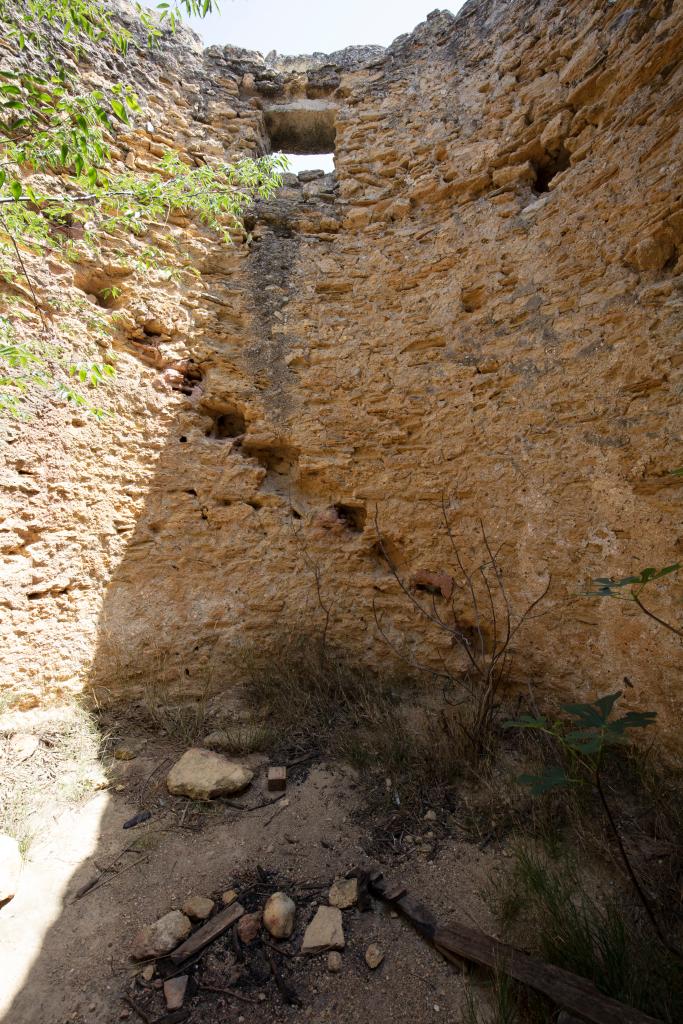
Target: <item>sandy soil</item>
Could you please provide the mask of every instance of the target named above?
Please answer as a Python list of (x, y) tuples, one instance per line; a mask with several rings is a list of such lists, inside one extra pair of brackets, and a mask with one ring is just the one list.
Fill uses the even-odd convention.
[[(354, 773), (342, 766), (317, 764), (295, 768), (284, 800), (271, 805), (265, 784), (266, 757), (255, 755), (242, 759), (258, 772), (247, 794), (235, 800), (255, 810), (238, 809), (220, 801), (208, 807), (168, 796), (163, 780), (179, 748), (150, 739), (133, 760), (118, 763), (109, 787), (81, 805), (55, 813), (30, 851), (17, 896), (0, 911), (0, 953), (4, 974), (0, 1010), (7, 1024), (104, 1024), (136, 1017), (121, 997), (129, 992), (154, 1021), (166, 1011), (162, 994), (153, 984), (145, 986), (128, 953), (135, 932), (195, 894), (219, 898), (226, 889), (238, 889), (248, 910), (260, 908), (270, 890), (286, 889), (297, 902), (297, 930), (284, 949), (298, 954), (303, 931), (334, 878), (356, 866), (374, 863), (367, 853), (377, 824), (363, 815), (364, 791)], [(275, 1020), (326, 1022), (461, 1021), (466, 978), (429, 948), (408, 925), (379, 904), (363, 914), (357, 907), (343, 912), (346, 943), (341, 973), (328, 972), (326, 954), (310, 957), (274, 955), (283, 977), (296, 992), (300, 1005), (287, 1006), (270, 973), (266, 949), (258, 942), (245, 950), (245, 964), (238, 965), (229, 938), (218, 941), (193, 978), (222, 986), (236, 967), (243, 973), (236, 990), (252, 1002), (200, 991), (185, 1001), (193, 1022), (234, 1021), (257, 1024)], [(401, 881), (445, 921), (460, 920), (493, 930), (494, 926), (480, 894), (500, 869), (502, 854), (446, 839), (432, 852), (416, 843), (399, 860), (381, 865), (387, 877)], [(364, 952), (373, 941), (386, 953), (383, 964), (373, 972), (365, 965)], [(153, 810), (150, 820), (126, 831), (122, 824), (143, 808)], [(100, 882), (79, 899), (75, 893), (94, 878)], [(424, 823), (423, 833), (440, 828), (438, 823)], [(257, 864), (267, 874), (267, 883), (257, 876)]]

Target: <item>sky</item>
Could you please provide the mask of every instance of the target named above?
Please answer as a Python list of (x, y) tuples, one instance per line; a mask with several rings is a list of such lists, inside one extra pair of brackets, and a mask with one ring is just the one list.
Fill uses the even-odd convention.
[[(266, 53), (276, 49), (280, 54), (330, 53), (350, 45), (389, 45), (397, 36), (411, 31), (434, 9), (446, 9), (455, 14), (464, 5), (464, 0), (452, 0), (443, 4), (436, 0), (312, 0), (220, 0), (220, 13), (208, 15), (205, 19), (194, 18), (186, 19), (207, 46), (231, 44)], [(297, 171), (313, 168), (333, 170), (333, 156), (299, 156), (290, 158), (290, 170)]]
[(377, 44), (387, 46), (399, 35), (411, 31), (434, 9), (447, 9), (456, 14), (465, 0), (452, 0), (442, 3), (437, 0), (312, 0), (220, 0), (221, 13), (208, 15), (205, 19), (193, 18), (186, 19), (207, 45), (228, 43), (266, 53), (274, 49), (283, 54), (302, 54), (316, 51), (328, 53), (352, 45)]

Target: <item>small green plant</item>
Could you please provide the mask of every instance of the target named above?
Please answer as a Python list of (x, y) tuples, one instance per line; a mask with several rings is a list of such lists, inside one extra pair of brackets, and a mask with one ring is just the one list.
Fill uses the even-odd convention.
[(561, 709), (569, 718), (569, 724), (563, 719), (550, 720), (544, 716), (522, 715), (517, 719), (504, 722), (504, 728), (520, 728), (537, 730), (551, 737), (569, 756), (569, 773), (564, 766), (550, 766), (542, 775), (521, 775), (518, 781), (530, 788), (533, 795), (538, 796), (555, 787), (592, 781), (598, 778), (604, 751), (608, 746), (623, 743), (628, 730), (648, 728), (656, 719), (656, 711), (637, 712), (631, 711), (617, 718), (610, 717), (617, 701), (622, 696), (623, 690), (597, 699), (594, 703), (561, 705)]
[[(634, 602), (644, 614), (675, 634), (683, 638), (683, 630), (660, 617), (643, 603), (641, 596), (646, 587), (678, 571), (681, 567), (681, 563), (675, 563), (658, 569), (654, 567), (646, 567), (638, 574), (617, 579), (601, 577), (593, 579), (592, 582), (596, 589), (588, 592), (587, 596), (602, 598), (610, 598)], [(680, 470), (671, 475), (681, 475)]]
[(544, 716), (524, 715), (504, 723), (504, 727), (535, 730), (550, 737), (565, 763), (548, 767), (541, 775), (522, 774), (517, 781), (528, 786), (534, 796), (540, 796), (557, 787), (591, 784), (595, 787), (611, 830), (616, 840), (623, 864), (646, 913), (659, 939), (666, 948), (677, 956), (682, 956), (665, 935), (649, 900), (633, 868), (613, 812), (608, 801), (601, 774), (605, 752), (609, 747), (624, 743), (630, 730), (647, 728), (655, 722), (656, 711), (630, 711), (618, 717), (612, 716), (616, 704), (623, 692), (618, 690), (591, 703), (568, 704), (561, 707), (568, 720), (561, 718), (551, 720)]

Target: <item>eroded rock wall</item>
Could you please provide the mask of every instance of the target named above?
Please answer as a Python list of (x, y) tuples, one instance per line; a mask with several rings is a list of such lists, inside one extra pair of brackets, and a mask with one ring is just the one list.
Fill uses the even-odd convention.
[(312, 101), (334, 108), (336, 176), (289, 178), (275, 200), (260, 205), (246, 224), (252, 234), (227, 248), (199, 224), (179, 222), (170, 227), (198, 277), (175, 280), (129, 272), (125, 259), (104, 267), (57, 268), (44, 286), (90, 291), (119, 272), (116, 417), (98, 425), (46, 406), (32, 423), (15, 427), (6, 445), (6, 590), (3, 635), (9, 685), (34, 695), (95, 680), (102, 693), (132, 694), (153, 677), (181, 691), (241, 681), (244, 654), (292, 630), (319, 631), (329, 611), (329, 637), (378, 668), (394, 657), (378, 633), (377, 614), (390, 640), (411, 659), (437, 667), (445, 646), (397, 587), (377, 537), (410, 587), (420, 573), (451, 574), (455, 555), (442, 523), (442, 501), (464, 556), (475, 565), (484, 555), (478, 521), (498, 548), (515, 608), (551, 586), (538, 616), (515, 638), (515, 679), (561, 695), (586, 696), (615, 689), (629, 676), (632, 706), (657, 707), (672, 736), (680, 709), (680, 644), (631, 607), (580, 598), (590, 577), (674, 562), (680, 555), (681, 447), (681, 131), (683, 4), (480, 0), (455, 17), (438, 13), (386, 51), (307, 61), (212, 48), (202, 55), (185, 36), (140, 59), (136, 77), (149, 102), (151, 123), (118, 140), (121, 159), (141, 167), (166, 144), (180, 147), (191, 159), (265, 151), (268, 109)]

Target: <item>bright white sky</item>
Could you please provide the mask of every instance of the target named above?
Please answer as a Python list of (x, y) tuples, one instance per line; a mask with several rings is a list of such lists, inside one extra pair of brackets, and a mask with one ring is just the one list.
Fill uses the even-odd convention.
[[(330, 53), (351, 45), (389, 45), (397, 36), (411, 31), (434, 9), (446, 9), (455, 14), (464, 5), (464, 0), (451, 0), (447, 5), (436, 0), (220, 0), (221, 11), (204, 19), (192, 18), (187, 21), (200, 36), (206, 46), (230, 44), (266, 53), (274, 49), (283, 54)], [(311, 168), (334, 169), (331, 156), (298, 156), (290, 158), (291, 168), (295, 172)]]
[(274, 49), (283, 54), (304, 54), (316, 51), (327, 53), (352, 45), (377, 44), (387, 46), (399, 35), (413, 30), (434, 8), (447, 9), (455, 14), (463, 5), (465, 0), (453, 0), (449, 3), (440, 3), (436, 0), (220, 0), (221, 14), (211, 14), (206, 19), (193, 18), (187, 20), (207, 46), (214, 44), (231, 44), (266, 53)]

